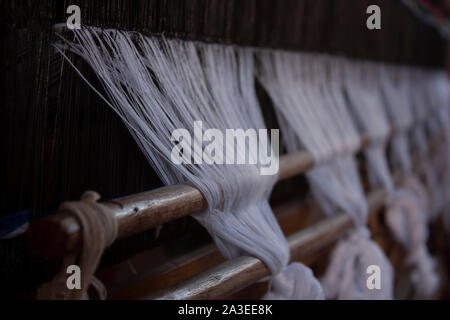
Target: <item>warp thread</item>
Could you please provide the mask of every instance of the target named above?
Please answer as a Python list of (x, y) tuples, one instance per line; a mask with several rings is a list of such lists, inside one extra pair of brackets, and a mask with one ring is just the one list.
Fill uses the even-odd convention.
[[(194, 216), (210, 233), (219, 249), (225, 257), (232, 258), (246, 253), (261, 259), (277, 277), (273, 285), (279, 296), (295, 299), (309, 297), (309, 287), (316, 287), (314, 298), (322, 298), (320, 286), (310, 273), (300, 271), (305, 267), (285, 268), (289, 261), (289, 250), (286, 240), (268, 203), (268, 198), (277, 176), (260, 176), (257, 165), (199, 165), (188, 163), (177, 166), (169, 160), (173, 145), (169, 138), (175, 129), (183, 128), (191, 132), (194, 121), (202, 120), (204, 127), (224, 130), (228, 128), (259, 129), (266, 127), (255, 95), (253, 51), (243, 48), (143, 36), (135, 33), (83, 27), (75, 32), (75, 41), (63, 41), (71, 50), (85, 59), (97, 74), (107, 93), (106, 103), (121, 117), (153, 167), (165, 184), (191, 182), (201, 191), (208, 204), (207, 210)], [(280, 289), (283, 282), (278, 280), (284, 272), (297, 275), (295, 280), (311, 285), (298, 287), (293, 291), (287, 287), (284, 295)], [(238, 156), (248, 152), (249, 157), (257, 157), (247, 146), (236, 149)]]
[[(433, 260), (429, 253), (426, 245), (427, 237), (427, 224), (431, 217), (433, 196), (424, 186), (414, 171), (414, 167), (412, 163), (410, 148), (410, 142), (408, 138), (408, 129), (414, 122), (414, 116), (423, 121), (434, 113), (432, 108), (424, 108), (430, 104), (426, 100), (428, 91), (424, 89), (424, 83), (417, 80), (428, 75), (425, 71), (420, 78), (414, 76), (420, 71), (403, 67), (384, 67), (381, 71), (382, 80), (380, 83), (387, 102), (386, 112), (390, 115), (392, 123), (398, 129), (392, 140), (392, 165), (400, 171), (396, 183), (399, 189), (395, 191), (391, 190), (386, 202), (387, 208), (386, 221), (394, 236), (407, 250), (410, 258), (405, 262), (415, 268), (412, 275), (413, 282), (420, 296), (427, 297), (433, 295), (438, 286), (438, 277)], [(428, 161), (427, 152), (428, 148), (426, 139), (423, 130), (423, 126), (420, 122), (413, 127), (413, 141), (421, 156), (419, 169), (428, 171), (421, 174), (427, 176), (429, 181), (433, 175), (427, 163)], [(411, 97), (417, 102), (412, 104)]]
[[(316, 54), (303, 54), (278, 51), (272, 52), (263, 51), (260, 55), (261, 65), (260, 79), (274, 102), (276, 114), (283, 129), (286, 144), (290, 153), (305, 149), (313, 154), (316, 165), (306, 173), (312, 191), (321, 208), (329, 215), (341, 210), (351, 216), (356, 226), (339, 245), (339, 255), (332, 255), (332, 260), (322, 281), (327, 298), (356, 299), (377, 297), (383, 299), (392, 299), (392, 268), (388, 260), (376, 244), (372, 242), (366, 226), (368, 211), (367, 203), (361, 185), (356, 163), (352, 153), (358, 149), (361, 143), (359, 135), (351, 120), (351, 116), (347, 109), (345, 96), (343, 90), (343, 76), (341, 66), (345, 59)], [(369, 292), (365, 288), (366, 270), (359, 264), (369, 262), (380, 266), (385, 282), (382, 289)], [(345, 282), (337, 281), (344, 273), (347, 277)], [(330, 154), (334, 158), (329, 160)]]
[[(412, 275), (412, 280), (423, 295), (427, 297), (432, 296), (436, 291), (439, 285), (439, 277), (434, 270), (436, 265), (434, 261), (430, 255), (426, 246), (426, 242), (428, 235), (427, 230), (426, 217), (423, 213), (423, 209), (415, 200), (417, 194), (412, 191), (415, 187), (411, 187), (397, 190), (389, 195), (386, 208), (386, 221), (390, 229), (393, 233), (397, 241), (402, 244), (407, 251), (406, 264), (415, 268)], [(411, 180), (410, 176), (407, 180)]]

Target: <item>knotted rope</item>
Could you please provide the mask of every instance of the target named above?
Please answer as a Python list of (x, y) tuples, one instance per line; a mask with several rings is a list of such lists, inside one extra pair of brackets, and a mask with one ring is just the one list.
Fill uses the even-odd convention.
[(303, 264), (297, 262), (293, 262), (286, 266), (277, 274), (273, 276), (271, 280), (270, 289), (263, 299), (270, 300), (321, 300), (325, 298), (321, 284), (314, 276), (311, 269), (310, 269)]
[[(61, 269), (50, 282), (43, 284), (39, 289), (37, 295), (37, 299), (58, 299), (67, 300), (88, 299), (87, 289), (92, 285), (96, 291), (99, 299), (105, 299), (107, 295), (105, 287), (94, 275), (103, 253), (104, 249), (113, 243), (117, 236), (117, 221), (114, 215), (109, 208), (104, 205), (97, 202), (101, 197), (97, 192), (87, 191), (81, 197), (80, 201), (76, 202), (65, 202), (60, 205), (59, 212), (67, 214), (76, 219), (80, 227), (82, 238), (82, 248), (80, 253), (70, 254), (64, 257)], [(81, 271), (81, 289), (69, 289), (67, 285), (67, 270), (68, 266), (78, 264)]]
[(407, 252), (406, 264), (415, 268), (412, 276), (412, 280), (420, 291), (425, 296), (430, 296), (437, 290), (439, 283), (439, 277), (435, 271), (435, 263), (430, 255), (426, 246), (426, 241), (428, 236), (426, 220), (427, 218), (424, 213), (421, 205), (417, 206), (416, 198), (420, 198), (414, 190), (419, 190), (413, 179), (406, 177), (410, 185), (415, 184), (407, 188), (397, 190), (389, 195), (386, 207), (386, 221), (389, 227), (392, 231), (397, 241), (403, 245)]
[[(321, 280), (327, 298), (351, 299), (392, 299), (393, 285), (392, 286), (393, 275), (393, 271), (392, 267), (381, 248), (374, 242), (370, 240), (370, 231), (365, 227), (361, 227), (347, 234), (347, 238), (340, 241), (330, 257), (330, 264), (325, 275)], [(380, 285), (380, 290), (374, 290), (369, 288), (367, 284), (368, 277), (367, 268), (374, 265), (378, 266), (381, 272)]]
[(429, 200), (427, 210), (429, 214), (429, 220), (435, 220), (439, 215), (441, 213), (444, 206), (444, 195), (438, 179), (436, 170), (433, 167), (428, 158), (429, 157), (424, 157), (424, 159), (418, 163), (415, 169), (417, 176), (423, 178), (421, 179), (424, 183), (425, 191)]

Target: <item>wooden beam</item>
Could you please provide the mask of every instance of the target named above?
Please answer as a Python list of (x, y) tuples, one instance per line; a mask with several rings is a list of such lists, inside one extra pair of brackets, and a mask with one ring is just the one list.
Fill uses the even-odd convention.
[[(241, 256), (234, 259), (228, 260), (208, 270), (179, 283), (152, 294), (142, 297), (142, 299), (160, 299), (164, 300), (171, 299), (181, 300), (204, 299), (219, 299), (230, 295), (239, 290), (244, 288), (269, 275), (270, 271), (262, 261), (254, 257), (246, 256)], [(319, 250), (333, 242), (352, 227), (352, 221), (349, 215), (344, 213), (337, 213), (312, 226), (291, 235), (287, 237), (288, 242), (291, 255), (291, 261), (296, 261), (307, 255)], [(370, 212), (376, 213), (383, 204), (385, 196), (385, 191), (380, 189), (369, 194), (368, 201)]]
[[(135, 194), (104, 202), (113, 212), (117, 216), (119, 228), (118, 233), (118, 239), (125, 238), (142, 232), (182, 217), (199, 212), (206, 208), (207, 204), (200, 191), (190, 184), (179, 184), (164, 187), (154, 190)], [(61, 213), (40, 220), (33, 224), (27, 232), (30, 240), (30, 247), (37, 255), (48, 258), (57, 258), (65, 254), (79, 251), (81, 243), (80, 227), (75, 219), (67, 214)], [(302, 173), (314, 167), (314, 159), (311, 153), (304, 151), (284, 155), (280, 157), (278, 182)], [(369, 144), (371, 139), (366, 135), (362, 135), (360, 144), (353, 152), (360, 150)], [(389, 135), (390, 136), (396, 132), (393, 126)], [(329, 155), (329, 159), (336, 155)]]
[[(104, 202), (117, 216), (119, 228), (118, 233), (118, 239), (128, 237), (188, 215), (199, 212), (206, 208), (206, 202), (200, 191), (190, 184), (177, 184)], [(64, 254), (79, 251), (81, 243), (80, 229), (76, 219), (63, 213), (41, 219), (32, 225), (27, 233), (30, 239), (30, 244), (33, 251), (40, 256), (50, 258), (60, 257)], [(313, 156), (308, 152), (303, 151), (285, 155), (280, 157), (279, 181), (284, 180), (306, 171), (314, 166)], [(361, 140), (367, 142), (367, 138)]]

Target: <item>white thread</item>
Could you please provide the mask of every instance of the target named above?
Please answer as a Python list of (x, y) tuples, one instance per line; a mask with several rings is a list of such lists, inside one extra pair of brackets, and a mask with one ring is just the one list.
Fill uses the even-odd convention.
[[(64, 44), (87, 61), (100, 79), (108, 98), (108, 103), (122, 118), (145, 155), (165, 184), (171, 184), (190, 181), (202, 192), (208, 204), (208, 210), (194, 216), (210, 233), (221, 252), (229, 259), (242, 254), (249, 254), (257, 257), (266, 263), (274, 275), (294, 272), (296, 281), (306, 284), (292, 294), (291, 288), (281, 289), (279, 281), (275, 281), (278, 295), (287, 298), (323, 298), (320, 287), (312, 275), (304, 272), (305, 267), (286, 268), (289, 261), (289, 250), (285, 239), (268, 203), (268, 198), (277, 176), (260, 176), (258, 165), (203, 165), (187, 164), (177, 167), (170, 162), (172, 143), (169, 138), (175, 129), (185, 128), (191, 132), (194, 121), (201, 120), (205, 128), (215, 128), (224, 130), (228, 128), (246, 128), (264, 129), (264, 123), (254, 90), (253, 53), (249, 50), (210, 44), (205, 44), (149, 37), (127, 32), (99, 32), (94, 28), (85, 27), (75, 31), (76, 37), (74, 43), (64, 40)], [(312, 297), (305, 291), (312, 287), (316, 288)], [(235, 152), (242, 154), (246, 151), (241, 148)]]
[[(408, 251), (409, 258), (407, 262), (415, 268), (413, 280), (419, 293), (423, 296), (432, 296), (438, 287), (439, 278), (435, 270), (435, 265), (426, 246), (427, 236), (427, 222), (429, 218), (429, 213), (434, 212), (440, 205), (433, 207), (433, 200), (429, 199), (426, 190), (413, 172), (408, 135), (405, 124), (412, 124), (413, 116), (423, 121), (431, 113), (430, 108), (426, 106), (427, 90), (424, 90), (423, 78), (429, 75), (424, 72), (403, 67), (383, 66), (380, 81), (387, 105), (386, 110), (389, 114), (393, 125), (399, 128), (393, 139), (392, 150), (394, 166), (403, 172), (399, 182), (401, 189), (391, 193), (388, 199), (386, 221), (395, 237)], [(419, 123), (413, 127), (413, 141), (418, 152), (422, 157), (419, 168), (424, 171), (428, 180), (434, 179), (426, 154), (428, 149), (423, 125)], [(428, 183), (435, 184), (435, 180)]]
[[(361, 185), (355, 161), (351, 153), (360, 147), (360, 137), (348, 112), (343, 91), (343, 59), (313, 54), (297, 54), (278, 51), (273, 52), (265, 51), (260, 53), (261, 65), (260, 79), (273, 100), (280, 124), (286, 137), (285, 141), (289, 152), (306, 149), (312, 153), (317, 165), (306, 173), (312, 190), (321, 207), (329, 214), (342, 210), (352, 217), (357, 227), (350, 236), (339, 244), (341, 255), (332, 255), (332, 260), (325, 276), (322, 280), (327, 297), (344, 299), (379, 298), (392, 299), (392, 268), (389, 262), (377, 245), (371, 241), (366, 226), (368, 212), (367, 203)], [(369, 263), (379, 265), (385, 280), (382, 290), (369, 291), (366, 287), (366, 270), (360, 267), (360, 263)], [(345, 273), (347, 281), (336, 281)]]

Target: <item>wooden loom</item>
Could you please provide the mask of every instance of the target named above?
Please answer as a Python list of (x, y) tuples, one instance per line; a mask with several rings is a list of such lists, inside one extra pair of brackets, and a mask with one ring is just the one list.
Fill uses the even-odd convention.
[[(369, 33), (357, 24), (368, 2), (362, 1), (355, 5), (347, 1), (287, 1), (279, 5), (277, 1), (226, 1), (196, 1), (179, 3), (167, 1), (146, 1), (136, 6), (124, 1), (100, 1), (94, 5), (86, 1), (70, 1), (70, 4), (79, 4), (84, 13), (83, 21), (88, 24), (124, 29), (136, 29), (153, 34), (161, 33), (178, 38), (234, 44), (338, 53), (352, 57), (437, 67), (442, 65), (443, 44), (434, 33), (415, 22), (396, 5), (383, 0), (378, 2), (388, 17), (383, 21), (386, 31)], [(259, 297), (264, 290), (264, 284), (253, 284), (269, 272), (259, 260), (249, 257), (242, 257), (226, 262), (206, 240), (179, 251), (173, 249), (178, 229), (172, 233), (168, 241), (154, 242), (141, 253), (125, 248), (128, 253), (105, 263), (98, 275), (107, 285), (111, 298), (186, 298)], [(108, 205), (116, 212), (120, 224), (119, 238), (126, 238), (151, 229), (158, 230), (164, 225), (163, 232), (168, 229), (167, 223), (201, 210), (205, 204), (199, 191), (188, 185), (170, 186), (139, 193), (146, 189), (143, 184), (111, 190), (106, 186), (109, 176), (104, 183), (94, 183), (94, 188), (108, 198), (124, 192), (132, 195), (107, 201)], [(279, 189), (274, 208), (283, 230), (288, 234), (293, 260), (300, 259), (320, 269), (326, 262), (326, 257), (332, 243), (352, 224), (344, 214), (324, 219), (314, 205), (306, 206), (303, 200), (289, 198), (287, 190)], [(61, 168), (61, 177), (47, 179), (51, 170), (47, 168), (37, 172), (45, 176), (45, 184), (57, 189), (58, 184), (71, 180), (77, 185), (64, 193), (52, 192), (52, 200), (32, 211), (33, 223), (29, 233), (33, 250), (43, 256), (55, 259), (66, 253), (79, 250), (79, 236), (76, 221), (57, 215), (40, 220), (43, 209), (55, 208), (58, 202), (77, 197), (81, 191), (92, 187), (92, 181), (81, 177), (79, 182)], [(29, 29), (30, 38), (37, 37), (41, 44), (41, 70), (36, 71), (37, 82), (47, 84), (53, 81), (73, 85), (80, 80), (70, 74), (65, 65), (51, 54), (46, 59), (46, 43), (52, 38), (45, 30), (64, 18), (64, 9), (69, 4), (56, 1), (40, 1), (39, 19), (25, 19), (20, 15), (14, 22), (14, 32), (23, 32), (21, 28)], [(280, 165), (280, 180), (287, 180), (295, 186), (291, 178), (314, 166), (313, 159), (308, 153), (283, 155)], [(382, 215), (372, 214), (370, 224), (374, 236), (390, 254), (396, 265), (400, 267), (402, 249), (391, 241), (382, 223)], [(61, 101), (53, 103), (54, 97), (66, 91), (61, 87), (55, 95), (51, 88), (37, 90), (35, 105), (37, 110), (52, 109), (54, 105), (63, 105)], [(44, 150), (53, 144), (52, 151), (37, 152), (37, 163), (56, 163), (60, 160), (72, 164), (70, 160), (58, 158), (58, 138), (56, 134), (44, 144)], [(67, 99), (74, 98), (66, 108), (72, 110), (83, 105), (101, 105), (95, 98), (73, 97), (67, 93)], [(383, 190), (369, 195), (372, 213), (380, 212)], [(44, 276), (36, 284), (54, 272), (53, 260), (47, 259), (43, 261)], [(120, 139), (130, 153), (136, 153), (135, 146), (123, 131)], [(349, 14), (349, 22), (341, 29), (331, 31), (343, 14)], [(49, 194), (41, 187), (31, 197), (50, 198)], [(35, 139), (48, 134), (45, 127), (38, 127)], [(39, 5), (15, 11), (25, 16)], [(5, 203), (13, 203), (10, 192), (2, 195)], [(125, 163), (121, 157), (116, 166), (110, 168), (109, 174)], [(80, 154), (85, 148), (79, 145), (86, 141), (80, 138), (76, 145)], [(94, 158), (81, 158), (84, 165), (93, 164)], [(31, 30), (38, 22), (45, 21), (38, 32)], [(103, 108), (98, 117), (113, 118)], [(394, 46), (401, 41), (400, 50), (387, 50), (387, 46)], [(4, 168), (16, 167), (13, 156)], [(5, 181), (12, 181), (16, 178), (8, 172)], [(146, 160), (134, 155), (139, 166)], [(88, 92), (87, 88), (79, 87), (76, 92)], [(68, 138), (67, 131), (61, 129), (62, 136)], [(147, 169), (132, 174), (139, 177)], [(355, 38), (364, 44), (358, 47), (358, 41), (348, 41)], [(362, 147), (368, 144), (368, 139), (363, 139)], [(249, 16), (254, 26), (248, 27)], [(265, 19), (271, 14), (275, 19)], [(393, 28), (397, 33), (389, 35)], [(37, 177), (32, 183), (40, 183)], [(132, 242), (121, 246), (133, 246)], [(30, 176), (38, 175), (34, 170)], [(33, 199), (32, 205), (40, 201)], [(61, 75), (55, 78), (53, 73)]]
[[(151, 191), (116, 199), (105, 203), (114, 211), (119, 223), (119, 239), (156, 227), (175, 219), (198, 212), (205, 208), (206, 204), (201, 194), (195, 187), (181, 184), (161, 188)], [(242, 256), (222, 263), (162, 290), (144, 295), (138, 298), (149, 299), (218, 299), (227, 297), (241, 289), (253, 284), (271, 273), (260, 259), (248, 256)], [(80, 236), (78, 223), (72, 218), (62, 214), (43, 219), (34, 225), (29, 232), (32, 244), (37, 252), (45, 256), (61, 256), (66, 253), (79, 251)], [(299, 260), (318, 251), (329, 245), (352, 226), (351, 218), (343, 212), (334, 216), (323, 219), (307, 228), (289, 235), (288, 240), (292, 261)], [(307, 152), (284, 155), (280, 160), (280, 171), (279, 180), (283, 180), (304, 172), (314, 166), (313, 156)], [(372, 214), (370, 228), (380, 228), (376, 215), (384, 205), (385, 192), (381, 189), (370, 192), (368, 196), (369, 209)], [(214, 250), (209, 246), (197, 260), (213, 254)], [(357, 151), (371, 143), (369, 138), (364, 137), (360, 147)], [(283, 215), (275, 209), (277, 216)]]

